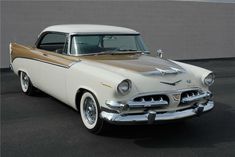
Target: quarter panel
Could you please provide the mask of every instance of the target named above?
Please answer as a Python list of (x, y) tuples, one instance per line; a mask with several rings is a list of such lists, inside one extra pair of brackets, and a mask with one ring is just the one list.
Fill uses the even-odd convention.
[(40, 88), (41, 76), (40, 70), (41, 72), (41, 67), (37, 61), (25, 58), (16, 58), (12, 63), (13, 70), (17, 75), (19, 71), (23, 71), (29, 76), (32, 83), (35, 87)]

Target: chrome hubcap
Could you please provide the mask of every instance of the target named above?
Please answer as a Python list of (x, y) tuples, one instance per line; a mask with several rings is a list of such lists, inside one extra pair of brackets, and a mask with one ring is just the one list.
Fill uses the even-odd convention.
[(84, 108), (83, 108), (85, 116), (89, 124), (91, 124), (95, 123), (96, 119), (96, 113), (97, 115), (95, 105), (93, 100), (89, 97), (87, 97), (86, 99), (85, 97), (84, 104)]
[(22, 73), (22, 84), (25, 89), (28, 89), (29, 83), (29, 77), (26, 75), (28, 74)]

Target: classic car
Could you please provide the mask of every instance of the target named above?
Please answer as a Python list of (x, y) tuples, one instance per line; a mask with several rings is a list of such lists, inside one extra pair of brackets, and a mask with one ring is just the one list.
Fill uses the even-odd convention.
[(166, 121), (186, 118), (198, 115), (211, 110), (214, 106), (212, 94), (208, 88), (214, 83), (214, 76), (213, 72), (199, 67), (163, 58), (162, 51), (157, 51), (156, 55), (150, 54), (141, 37), (139, 32), (128, 28), (103, 25), (77, 25), (57, 25), (48, 27), (41, 32), (34, 46), (26, 46), (15, 43), (10, 43), (10, 65), (15, 74), (19, 75), (22, 90), (24, 94), (31, 95), (35, 94), (35, 89), (39, 89), (79, 111), (85, 127), (92, 133), (100, 133), (106, 124), (154, 124), (160, 121)]

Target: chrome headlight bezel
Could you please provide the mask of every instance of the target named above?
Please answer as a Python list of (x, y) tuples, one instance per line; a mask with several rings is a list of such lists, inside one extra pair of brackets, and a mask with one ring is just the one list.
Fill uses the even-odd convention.
[(204, 78), (203, 83), (204, 85), (209, 86), (210, 86), (214, 83), (215, 77), (214, 73), (210, 72), (212, 73), (210, 73)]
[(122, 95), (126, 95), (130, 92), (132, 87), (132, 83), (131, 80), (127, 79), (124, 80), (120, 83), (118, 84), (117, 89), (118, 93)]

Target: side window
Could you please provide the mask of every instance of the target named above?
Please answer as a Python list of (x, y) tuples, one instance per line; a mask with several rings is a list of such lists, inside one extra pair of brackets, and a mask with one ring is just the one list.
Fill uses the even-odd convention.
[(58, 53), (62, 53), (66, 52), (65, 46), (66, 47), (67, 47), (66, 34), (58, 33), (49, 33), (45, 35), (44, 35), (40, 41), (37, 47), (40, 49), (46, 50), (49, 51), (53, 51)]

